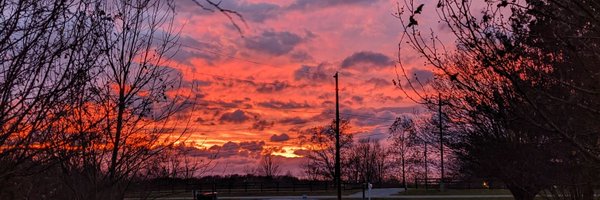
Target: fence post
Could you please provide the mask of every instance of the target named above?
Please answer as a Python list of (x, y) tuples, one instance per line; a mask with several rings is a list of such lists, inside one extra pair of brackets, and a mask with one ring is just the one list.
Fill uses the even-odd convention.
[(279, 192), (279, 182), (276, 182), (276, 191)]
[(260, 191), (263, 192), (263, 183), (261, 181), (260, 186)]
[(365, 191), (366, 183), (362, 183), (362, 188), (361, 186), (362, 190), (362, 199), (365, 200)]
[(418, 189), (418, 180), (419, 179), (415, 178), (415, 189)]

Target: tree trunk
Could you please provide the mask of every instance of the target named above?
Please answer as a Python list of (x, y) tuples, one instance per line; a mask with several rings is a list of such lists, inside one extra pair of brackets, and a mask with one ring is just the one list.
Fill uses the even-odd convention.
[(111, 159), (109, 171), (109, 176), (111, 181), (115, 181), (114, 180), (116, 173), (116, 169), (117, 165), (119, 148), (122, 130), (123, 128), (123, 118), (125, 107), (125, 101), (124, 86), (119, 86), (119, 98), (118, 107), (117, 120), (117, 124), (115, 132), (115, 137)]
[(402, 177), (403, 185), (406, 192), (407, 189), (406, 177), (405, 164), (405, 160), (404, 151), (402, 154)]
[(585, 185), (582, 192), (583, 194), (583, 200), (593, 200), (594, 198), (594, 194), (593, 185), (590, 183), (589, 183)]

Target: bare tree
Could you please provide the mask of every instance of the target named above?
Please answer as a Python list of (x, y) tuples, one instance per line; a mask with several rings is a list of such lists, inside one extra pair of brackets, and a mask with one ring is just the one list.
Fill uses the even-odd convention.
[(261, 175), (265, 176), (269, 178), (273, 178), (277, 176), (278, 176), (281, 171), (279, 162), (276, 158), (271, 152), (267, 152), (267, 153), (263, 155), (260, 161), (259, 166), (257, 171), (259, 171)]
[(408, 138), (408, 134), (415, 134), (416, 128), (413, 120), (406, 116), (402, 116), (395, 120), (395, 121), (390, 128), (390, 133), (392, 138), (393, 144), (392, 142), (391, 152), (399, 156), (401, 168), (402, 178), (402, 182), (406, 191), (407, 188), (406, 169), (406, 159), (408, 152), (409, 154), (409, 149), (407, 143)]
[(182, 140), (187, 130), (186, 122), (174, 120), (175, 115), (186, 115), (178, 112), (192, 107), (186, 100), (185, 94), (169, 92), (178, 90), (181, 75), (171, 68), (167, 67), (170, 52), (177, 47), (175, 42), (177, 37), (172, 26), (174, 17), (174, 6), (171, 1), (140, 0), (136, 1), (109, 1), (96, 4), (95, 11), (105, 19), (99, 28), (96, 40), (99, 44), (99, 62), (89, 72), (93, 77), (87, 84), (79, 86), (85, 89), (68, 126), (72, 127), (67, 135), (79, 135), (70, 142), (72, 147), (63, 150), (76, 156), (69, 156), (68, 162), (62, 162), (66, 172), (65, 183), (70, 186), (75, 199), (122, 199), (129, 182), (135, 177), (141, 175), (142, 169), (153, 165), (154, 158), (158, 156), (177, 141)]
[[(0, 198), (12, 199), (39, 186), (26, 183), (26, 181), (36, 182), (26, 177), (47, 169), (55, 162), (48, 154), (48, 150), (66, 145), (64, 141), (56, 140), (56, 134), (66, 128), (57, 124), (72, 111), (73, 96), (81, 92), (79, 86), (89, 81), (88, 70), (92, 68), (99, 54), (96, 50), (100, 45), (94, 38), (99, 21), (93, 14), (73, 11), (92, 9), (95, 1), (71, 1), (67, 0), (45, 1), (8, 1), (0, 1), (0, 28), (0, 75), (0, 185)], [(23, 194), (32, 198), (40, 198), (32, 194)]]
[(213, 167), (212, 159), (205, 159), (194, 157), (192, 152), (195, 147), (189, 147), (184, 144), (180, 144), (176, 145), (173, 145), (166, 148), (158, 155), (150, 159), (149, 164), (141, 170), (141, 175), (137, 178), (153, 179), (160, 178), (183, 179), (188, 179), (203, 176), (209, 169), (210, 171)]
[[(594, 49), (598, 46), (598, 13), (589, 11), (598, 10), (598, 4), (585, 1), (487, 1), (477, 8), (473, 1), (439, 1), (435, 9), (441, 21), (456, 37), (456, 45), (450, 49), (433, 33), (429, 34), (420, 31), (419, 18), (429, 5), (407, 1), (404, 8), (398, 10), (398, 16), (404, 29), (401, 45), (407, 44), (426, 59), (428, 64), (437, 70), (437, 80), (429, 85), (410, 79), (402, 63), (398, 81), (406, 93), (416, 94), (415, 101), (431, 107), (442, 103), (434, 96), (439, 92), (448, 100), (445, 112), (453, 123), (461, 130), (461, 141), (454, 146), (469, 165), (503, 180), (517, 199), (532, 199), (542, 190), (552, 190), (556, 188), (567, 188), (569, 196), (585, 199), (593, 198), (592, 186), (595, 182), (594, 175), (599, 161), (597, 112), (595, 108), (599, 103), (596, 89), (590, 86), (596, 82), (598, 56)], [(492, 156), (510, 161), (513, 165), (501, 169), (483, 166), (491, 166), (498, 160), (488, 159)], [(481, 15), (472, 14), (475, 9), (482, 10)], [(557, 173), (565, 170), (573, 173)], [(509, 170), (513, 167), (521, 170)]]
[[(390, 127), (390, 136), (392, 140), (392, 145), (389, 150), (399, 161), (400, 169), (402, 176), (403, 182), (407, 182), (409, 179), (413, 180), (418, 179), (425, 180), (427, 185), (429, 180), (439, 175), (441, 166), (440, 157), (441, 152), (439, 148), (440, 142), (438, 122), (438, 115), (420, 114), (416, 114), (411, 117), (405, 115), (397, 118), (395, 122)], [(445, 150), (444, 155), (446, 161), (445, 166), (453, 166), (454, 160), (451, 151)], [(445, 143), (451, 143), (453, 131), (449, 130), (449, 127), (445, 126), (444, 129), (446, 129), (444, 137)], [(448, 171), (452, 172), (452, 167)]]
[(363, 139), (349, 149), (348, 150), (345, 157), (345, 168), (344, 166), (345, 177), (350, 181), (357, 183), (380, 183), (385, 181), (390, 166), (388, 152), (383, 148), (379, 142), (368, 139)]
[[(127, 186), (133, 178), (144, 176), (159, 158), (167, 156), (166, 151), (174, 148), (175, 142), (184, 140), (187, 129), (187, 122), (184, 115), (194, 107), (184, 94), (178, 93), (181, 75), (174, 68), (167, 67), (169, 58), (177, 47), (177, 29), (173, 27), (174, 13), (173, 1), (146, 0), (124, 1), (69, 0), (39, 1), (7, 1), (0, 1), (0, 25), (2, 29), (0, 33), (0, 123), (0, 198), (14, 199), (18, 197), (38, 199), (42, 197), (65, 199), (122, 199)], [(192, 160), (170, 160), (172, 175), (179, 174), (176, 165), (188, 166), (182, 176), (189, 177), (196, 171)], [(220, 4), (207, 0), (209, 10), (224, 13), (235, 23), (230, 15), (243, 19), (237, 12), (222, 8)], [(43, 187), (35, 185), (39, 178), (50, 179)], [(49, 192), (29, 192), (36, 187)]]
[(323, 177), (320, 175), (320, 171), (317, 164), (313, 160), (309, 159), (305, 159), (305, 161), (301, 164), (300, 168), (301, 167), (306, 178), (307, 179), (313, 181), (321, 179)]
[[(310, 135), (303, 143), (308, 147), (309, 151), (308, 155), (305, 156), (309, 161), (303, 167), (305, 168), (305, 172), (316, 173), (315, 175), (311, 175), (311, 177), (320, 177), (320, 179), (330, 180), (334, 180), (335, 174), (335, 119), (330, 125), (326, 126), (311, 128), (305, 131)], [(345, 151), (352, 146), (352, 135), (346, 132), (350, 129), (349, 121), (345, 120), (341, 120), (340, 127), (340, 145), (343, 157)]]

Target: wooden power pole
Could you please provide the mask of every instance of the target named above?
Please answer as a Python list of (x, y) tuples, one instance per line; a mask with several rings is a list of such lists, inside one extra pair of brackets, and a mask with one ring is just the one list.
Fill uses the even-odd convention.
[(438, 113), (439, 125), (440, 153), (441, 174), (440, 185), (440, 191), (444, 191), (444, 156), (443, 137), (443, 133), (442, 114), (442, 106), (441, 93), (438, 93)]
[(335, 127), (336, 135), (336, 145), (335, 166), (335, 182), (337, 190), (337, 199), (340, 200), (342, 199), (341, 177), (341, 173), (340, 154), (340, 128), (339, 107), (339, 103), (338, 82), (338, 73), (336, 72), (334, 76), (335, 80), (336, 98), (336, 129)]

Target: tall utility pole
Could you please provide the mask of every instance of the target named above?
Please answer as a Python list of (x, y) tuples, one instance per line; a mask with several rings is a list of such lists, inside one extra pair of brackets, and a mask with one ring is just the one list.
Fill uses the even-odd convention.
[(335, 181), (337, 189), (337, 196), (338, 200), (342, 200), (341, 175), (340, 153), (340, 127), (339, 108), (339, 104), (338, 83), (338, 73), (336, 72), (334, 76), (335, 80), (336, 98), (336, 129), (335, 127), (336, 135), (336, 146), (335, 167)]
[(425, 165), (425, 187), (426, 191), (428, 188), (428, 166), (427, 149), (427, 141), (423, 140), (425, 145), (424, 146), (424, 157), (425, 163), (424, 161)]
[(444, 157), (443, 138), (443, 133), (442, 114), (442, 104), (441, 93), (438, 93), (438, 109), (439, 127), (440, 147), (440, 156), (441, 172), (440, 187), (440, 191), (444, 191)]
[(402, 150), (401, 155), (402, 178), (403, 184), (405, 191), (408, 191), (408, 189), (406, 181), (405, 161), (406, 147), (405, 143), (406, 143), (405, 139), (406, 139), (405, 135), (405, 131), (402, 131), (401, 133), (402, 145), (401, 143), (402, 147), (401, 146)]

